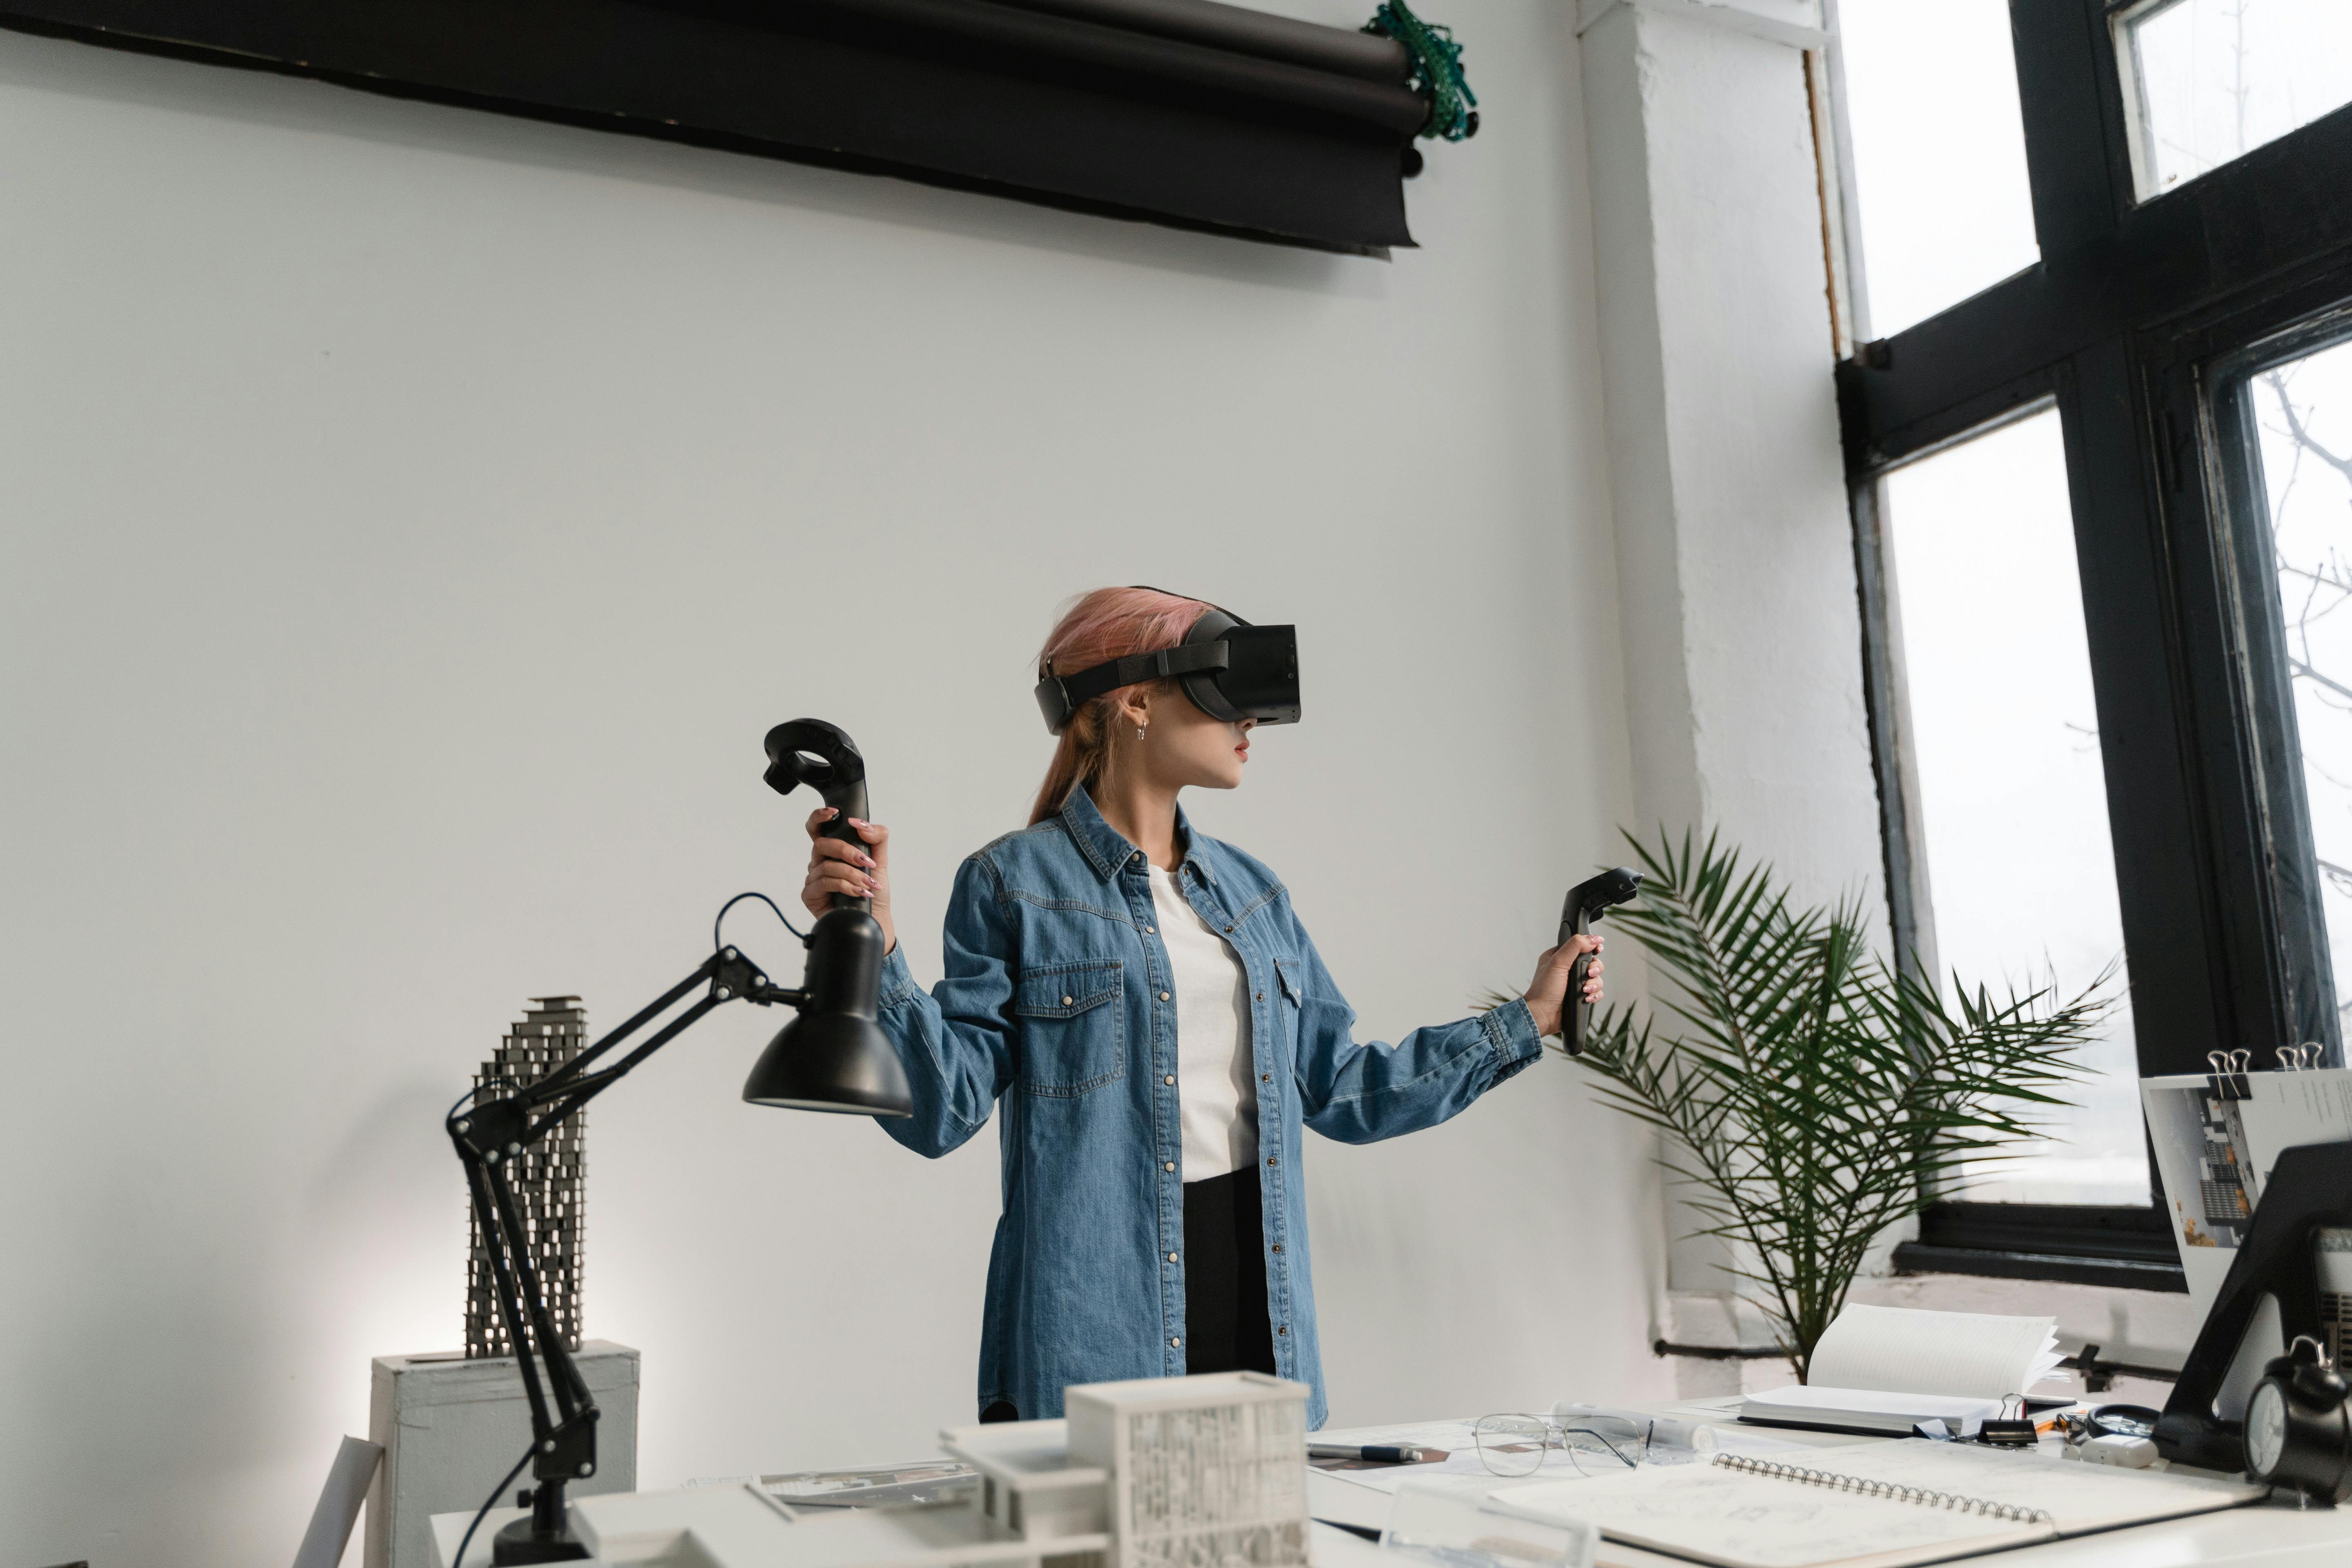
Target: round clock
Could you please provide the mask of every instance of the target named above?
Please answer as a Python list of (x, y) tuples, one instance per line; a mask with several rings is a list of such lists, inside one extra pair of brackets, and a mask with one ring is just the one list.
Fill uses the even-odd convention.
[(2352, 1495), (2352, 1410), (2347, 1410), (2347, 1384), (2326, 1362), (2316, 1342), (2300, 1335), (2288, 1354), (2268, 1362), (2246, 1407), (2243, 1440), (2247, 1474), (2259, 1482), (2294, 1489), (2314, 1500), (2334, 1504)]
[(2287, 1436), (2286, 1395), (2281, 1384), (2267, 1379), (2257, 1385), (2250, 1398), (2246, 1415), (2244, 1438), (2248, 1473), (2256, 1479), (2269, 1482), (2275, 1474), (2285, 1449)]

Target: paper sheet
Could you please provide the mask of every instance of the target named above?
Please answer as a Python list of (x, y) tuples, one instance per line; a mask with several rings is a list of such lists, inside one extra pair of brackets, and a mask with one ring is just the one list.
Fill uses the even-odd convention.
[(1611, 1538), (1714, 1561), (1794, 1568), (1859, 1559), (1908, 1555), (1920, 1562), (1939, 1559), (1956, 1542), (1969, 1542), (1972, 1551), (2233, 1506), (2263, 1497), (2263, 1488), (2223, 1479), (2152, 1472), (2107, 1470), (2043, 1456), (1914, 1441), (1864, 1443), (1792, 1461), (1813, 1470), (2036, 1510), (2053, 1516), (2053, 1525), (2009, 1523), (1978, 1515), (1706, 1466), (1683, 1470), (1641, 1471), (1577, 1486), (1553, 1485), (1510, 1491), (1503, 1500), (1535, 1516), (1578, 1519), (1599, 1525)]
[(2294, 1072), (2254, 1071), (2245, 1076), (2252, 1097), (2241, 1102), (2214, 1098), (2204, 1075), (2181, 1075), (2142, 1079), (2143, 1106), (2167, 1201), (2166, 1205), (2193, 1303), (2200, 1312), (2210, 1310), (2252, 1220), (2263, 1184), (2281, 1152), (2289, 1147), (2352, 1140), (2352, 1068)]
[(1547, 1521), (1586, 1522), (1598, 1526), (1608, 1539), (1715, 1563), (1766, 1568), (1806, 1568), (1895, 1552), (1919, 1552), (1923, 1560), (1978, 1550), (2044, 1539), (2050, 1530), (1747, 1475), (1710, 1466), (1691, 1470), (1643, 1472), (1581, 1487), (1544, 1487), (1516, 1490), (1501, 1500), (1510, 1508)]
[(1808, 1383), (1814, 1387), (1996, 1400), (2023, 1393), (2053, 1373), (2059, 1361), (2053, 1318), (1942, 1311), (1849, 1304), (1823, 1333), (1810, 1362)]

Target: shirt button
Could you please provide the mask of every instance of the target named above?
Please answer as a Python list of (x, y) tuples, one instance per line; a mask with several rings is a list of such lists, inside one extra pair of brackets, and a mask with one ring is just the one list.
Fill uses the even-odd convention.
[(1223, 931), (1228, 933), (1232, 932), (1235, 929), (1233, 924), (1229, 923), (1223, 926)]
[(1261, 1001), (1265, 1000), (1265, 994), (1261, 991), (1255, 994), (1255, 999)]
[(1173, 1086), (1177, 1081), (1174, 1075), (1167, 1075), (1164, 1079), (1164, 1083), (1170, 1086)]
[(1167, 1254), (1167, 1260), (1172, 1264), (1178, 1262), (1179, 1258), (1179, 1254), (1172, 1251)]
[(1270, 1167), (1278, 1165), (1278, 1157), (1269, 1156), (1266, 1160), (1266, 1164)]
[(1272, 1251), (1277, 1254), (1283, 1253), (1283, 1244), (1276, 1243), (1272, 1246)]
[(1170, 1173), (1173, 1173), (1177, 1168), (1174, 1162), (1167, 1162), (1164, 1166), (1164, 1170)]
[(1162, 991), (1159, 993), (1159, 999), (1165, 1001), (1170, 1000), (1170, 993), (1166, 991)]
[(1073, 996), (1066, 995), (1061, 998), (1061, 1005), (1066, 1006), (1072, 1005), (1074, 1002)]
[(1181, 1337), (1175, 1336), (1171, 1336), (1169, 1342), (1171, 1348), (1181, 1348)]
[(1286, 1336), (1286, 1325), (1279, 1325), (1276, 1329), (1277, 1335), (1282, 1336)]
[(1271, 1072), (1261, 1074), (1261, 1081), (1270, 1083), (1271, 1081)]

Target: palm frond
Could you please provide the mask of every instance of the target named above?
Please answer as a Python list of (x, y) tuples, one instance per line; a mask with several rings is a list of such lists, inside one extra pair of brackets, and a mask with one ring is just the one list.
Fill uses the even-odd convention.
[(1579, 1061), (1595, 1076), (1601, 1100), (1665, 1135), (1661, 1163), (1702, 1224), (1692, 1234), (1727, 1237), (1746, 1248), (1738, 1271), (1803, 1377), (1815, 1342), (1841, 1308), (1867, 1251), (1886, 1227), (1919, 1212), (1968, 1165), (2011, 1156), (2084, 1074), (2077, 1058), (2111, 1005), (2112, 970), (2070, 1000), (2048, 987), (2000, 998), (1954, 979), (1955, 1005), (1870, 951), (1866, 912), (1851, 899), (1824, 909), (1801, 907), (1769, 864), (1750, 864), (1715, 836), (1661, 836), (1654, 845), (1626, 836), (1646, 877), (1639, 901), (1612, 911), (1612, 922), (1642, 946), (1664, 986), (1645, 1010), (1611, 1005), (1599, 1013)]

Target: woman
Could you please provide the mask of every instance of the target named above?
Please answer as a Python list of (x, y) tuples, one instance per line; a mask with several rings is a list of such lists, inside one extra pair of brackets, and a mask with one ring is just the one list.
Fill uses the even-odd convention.
[[(885, 826), (855, 822), (865, 847), (817, 837), (803, 897), (815, 913), (836, 893), (869, 898), (887, 942), (880, 1019), (905, 1062), (915, 1111), (881, 1124), (899, 1142), (934, 1158), (964, 1143), (1001, 1104), (1002, 1205), (987, 1284), (978, 1395), (982, 1420), (1056, 1417), (1066, 1384), (1251, 1367), (1307, 1383), (1310, 1426), (1325, 1417), (1300, 1168), (1302, 1126), (1350, 1143), (1386, 1138), (1441, 1122), (1540, 1055), (1540, 1037), (1557, 1031), (1573, 959), (1602, 944), (1584, 936), (1542, 953), (1525, 996), (1477, 1017), (1413, 1031), (1394, 1046), (1352, 1042), (1352, 1016), (1271, 870), (1237, 848), (1191, 830), (1177, 801), (1183, 787), (1233, 789), (1242, 782), (1253, 721), (1213, 718), (1171, 678), (1113, 689), (1071, 708), (1028, 827), (988, 844), (960, 868), (944, 926), (945, 980), (929, 995), (917, 987), (894, 937)], [(1060, 618), (1041, 656), (1041, 674), (1084, 672), (1129, 655), (1177, 648), (1210, 605), (1150, 589), (1108, 587), (1085, 595)], [(1594, 957), (1584, 995), (1599, 997), (1601, 963)], [(809, 818), (812, 838), (833, 812)]]

